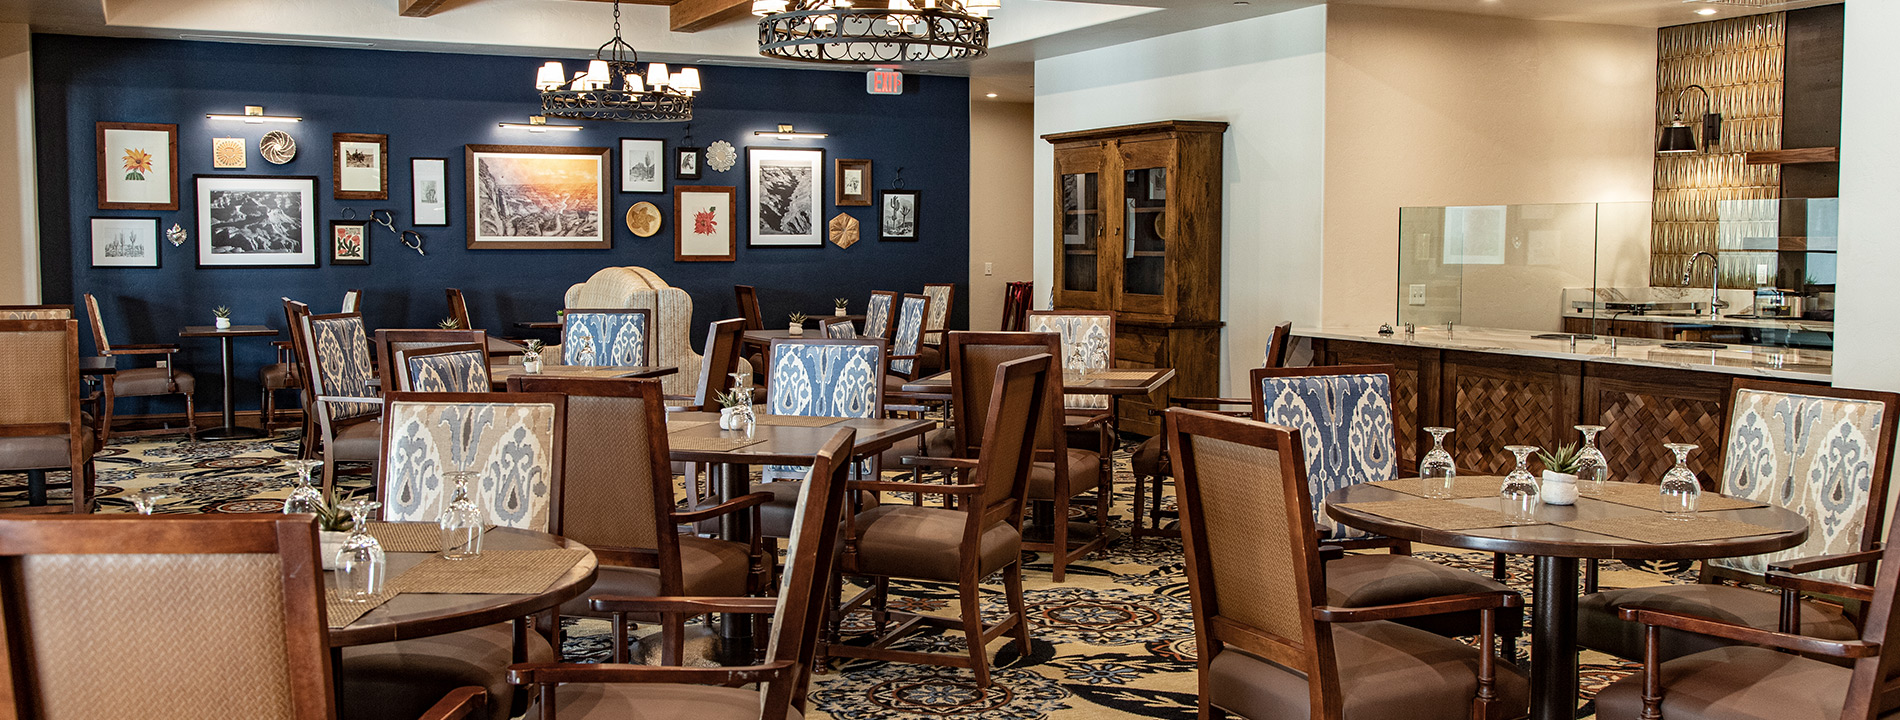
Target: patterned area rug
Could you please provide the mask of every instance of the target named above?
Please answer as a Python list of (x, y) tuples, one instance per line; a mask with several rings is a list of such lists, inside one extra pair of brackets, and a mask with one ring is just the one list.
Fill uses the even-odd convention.
[[(985, 692), (976, 688), (968, 670), (855, 660), (815, 679), (811, 700), (815, 716), (852, 719), (985, 720), (1156, 718), (1192, 719), (1196, 712), (1195, 641), (1179, 540), (1122, 538), (1102, 553), (1070, 567), (1065, 584), (1051, 583), (1048, 557), (1025, 552), (1026, 599), (1033, 622), (1031, 651), (1025, 656), (1005, 637), (992, 642), (994, 684)], [(158, 509), (173, 513), (277, 512), (296, 478), (281, 462), (293, 458), (299, 444), (294, 431), (262, 440), (194, 443), (165, 438), (117, 441), (97, 457), (100, 512), (132, 512), (128, 494), (150, 486), (167, 494)], [(955, 587), (894, 582), (892, 608), (954, 616)], [(605, 622), (569, 619), (563, 648), (571, 659), (600, 662), (610, 656)], [(1582, 659), (1585, 697), (1639, 666), (1586, 650)], [(1672, 575), (1605, 564), (1601, 580), (1605, 588), (1693, 582), (1693, 571)], [(1115, 527), (1128, 529), (1133, 486), (1125, 451), (1118, 454), (1114, 501)], [(1492, 558), (1483, 554), (1420, 547), (1418, 556), (1488, 575)], [(962, 632), (927, 632), (907, 641), (907, 648), (955, 652), (966, 647)], [(25, 504), (25, 474), (0, 474), (0, 506)], [(1530, 597), (1529, 559), (1512, 558), (1510, 584)], [(49, 503), (68, 501), (71, 491), (64, 472), (49, 475)], [(366, 492), (372, 478), (346, 464), (339, 486)], [(1003, 606), (1000, 582), (985, 587), (985, 612), (999, 612)], [(868, 613), (850, 618), (845, 628), (861, 640), (872, 630)], [(1520, 666), (1528, 659), (1527, 638), (1520, 645)], [(1578, 717), (1591, 717), (1587, 702)]]

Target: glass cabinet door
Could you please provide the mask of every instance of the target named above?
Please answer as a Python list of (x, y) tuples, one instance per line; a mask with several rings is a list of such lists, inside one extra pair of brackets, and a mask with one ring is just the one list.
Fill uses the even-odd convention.
[(1125, 295), (1162, 296), (1166, 291), (1168, 213), (1166, 167), (1126, 169), (1123, 173), (1122, 285), (1119, 292)]
[(1098, 293), (1102, 226), (1098, 172), (1077, 172), (1060, 175), (1059, 196), (1062, 290), (1071, 292)]

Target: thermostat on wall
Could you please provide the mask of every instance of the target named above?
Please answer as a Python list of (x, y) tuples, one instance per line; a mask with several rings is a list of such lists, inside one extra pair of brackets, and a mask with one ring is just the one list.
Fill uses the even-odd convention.
[(901, 95), (904, 90), (904, 79), (901, 71), (886, 69), (874, 69), (867, 72), (867, 93), (875, 95)]

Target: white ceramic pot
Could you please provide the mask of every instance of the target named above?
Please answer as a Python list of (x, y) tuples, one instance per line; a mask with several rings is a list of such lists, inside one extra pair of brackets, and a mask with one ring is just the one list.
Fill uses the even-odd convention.
[(840, 317), (844, 317), (848, 314), (846, 308), (834, 308), (834, 316)]
[(1571, 474), (1557, 473), (1546, 470), (1542, 472), (1541, 494), (1543, 502), (1548, 505), (1574, 505), (1579, 493), (1578, 482), (1578, 476)]
[(803, 335), (804, 328), (802, 324), (796, 323), (788, 325), (788, 334), (794, 337), (798, 337)]
[(319, 554), (323, 570), (335, 570), (337, 566), (337, 555), (348, 534), (347, 532), (333, 531), (319, 531), (319, 538), (320, 543)]
[(541, 372), (543, 360), (538, 356), (534, 355), (528, 355), (523, 358), (522, 364), (524, 372), (528, 374), (537, 374)]
[(228, 318), (215, 318), (214, 320), (216, 329), (227, 329), (231, 327), (231, 320)]
[(719, 426), (722, 430), (728, 430), (739, 429), (742, 422), (737, 415), (739, 408), (735, 407), (728, 407), (722, 409), (720, 413)]

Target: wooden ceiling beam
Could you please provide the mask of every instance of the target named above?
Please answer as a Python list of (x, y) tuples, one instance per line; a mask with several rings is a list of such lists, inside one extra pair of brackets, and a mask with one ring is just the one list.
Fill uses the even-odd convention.
[(749, 0), (680, 0), (670, 6), (670, 30), (677, 32), (695, 32), (711, 28), (750, 15), (750, 4)]
[(434, 14), (447, 0), (400, 0), (399, 14), (406, 17), (428, 17)]

